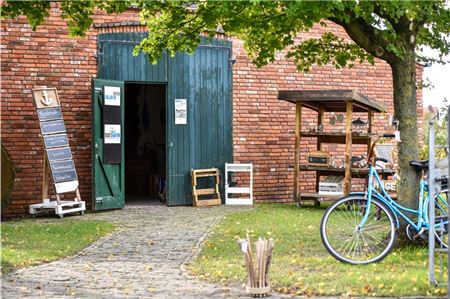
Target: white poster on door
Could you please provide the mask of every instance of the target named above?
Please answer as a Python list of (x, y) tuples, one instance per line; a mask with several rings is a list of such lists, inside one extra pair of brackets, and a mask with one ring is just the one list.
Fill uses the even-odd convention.
[(175, 109), (175, 124), (187, 124), (187, 100), (185, 99), (175, 99), (174, 105)]
[(120, 87), (110, 86), (105, 86), (104, 89), (104, 94), (105, 92), (104, 99), (104, 105), (111, 106), (120, 106), (120, 98), (121, 92)]
[(121, 142), (121, 126), (119, 125), (111, 125), (105, 124), (104, 127), (104, 144), (120, 144)]

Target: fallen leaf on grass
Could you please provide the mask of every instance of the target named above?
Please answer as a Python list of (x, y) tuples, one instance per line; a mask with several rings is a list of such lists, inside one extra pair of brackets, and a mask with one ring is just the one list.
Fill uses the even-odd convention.
[(367, 295), (370, 294), (371, 290), (372, 292), (372, 286), (371, 284), (367, 284), (363, 289), (363, 291), (362, 289), (363, 293)]

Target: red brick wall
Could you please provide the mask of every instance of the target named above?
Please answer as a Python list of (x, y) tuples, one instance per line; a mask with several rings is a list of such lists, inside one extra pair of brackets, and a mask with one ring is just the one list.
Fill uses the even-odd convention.
[[(32, 31), (24, 18), (1, 22), (1, 64), (2, 84), (1, 89), (2, 141), (15, 163), (17, 171), (11, 207), (2, 212), (3, 216), (10, 217), (28, 213), (28, 205), (41, 202), (41, 191), (43, 156), (43, 147), (39, 127), (30, 89), (48, 86), (57, 88), (62, 104), (62, 108), (80, 182), (81, 196), (89, 203), (91, 195), (91, 78), (97, 76), (96, 57), (97, 33), (124, 31), (144, 31), (143, 27), (125, 25), (108, 29), (92, 28), (84, 38), (69, 37), (65, 22), (60, 20), (57, 6), (53, 3), (51, 17), (36, 32)], [(257, 201), (290, 201), (292, 196), (293, 170), (288, 167), (293, 164), (294, 138), (294, 104), (277, 101), (277, 89), (356, 89), (387, 104), (392, 112), (392, 83), (390, 70), (386, 64), (379, 62), (374, 66), (363, 64), (351, 69), (336, 70), (331, 67), (317, 67), (307, 74), (297, 72), (293, 63), (284, 59), (280, 53), (274, 64), (258, 69), (249, 62), (239, 41), (234, 41), (233, 56), (237, 59), (234, 66), (233, 107), (234, 156), (236, 161), (253, 162), (255, 169), (255, 197)], [(119, 16), (96, 15), (95, 24), (124, 22), (138, 19), (136, 11), (129, 11)], [(316, 27), (310, 33), (300, 36), (320, 35), (321, 29)], [(311, 176), (301, 180), (303, 185), (313, 183)], [(340, 34), (345, 34), (337, 26), (329, 25)], [(419, 94), (419, 109), (421, 114), (421, 94)], [(307, 140), (302, 140), (302, 147), (307, 147)], [(307, 126), (310, 120), (305, 120), (303, 125)], [(378, 124), (384, 121), (378, 116)], [(421, 78), (420, 68), (417, 77)]]

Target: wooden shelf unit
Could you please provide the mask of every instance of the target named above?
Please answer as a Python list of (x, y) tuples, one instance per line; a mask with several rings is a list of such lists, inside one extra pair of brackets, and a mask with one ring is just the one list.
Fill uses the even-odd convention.
[[(197, 207), (206, 206), (217, 205), (221, 205), (221, 200), (219, 190), (219, 170), (216, 168), (212, 168), (208, 169), (191, 169), (192, 183), (193, 206)], [(212, 187), (208, 188), (198, 188), (198, 178), (212, 178), (214, 182)], [(212, 198), (206, 199), (200, 199), (199, 196), (212, 196)]]
[[(368, 169), (363, 169), (351, 168), (352, 144), (366, 144), (369, 152), (371, 144), (372, 137), (376, 135), (372, 132), (373, 115), (377, 112), (385, 112), (386, 108), (368, 97), (356, 91), (352, 90), (283, 90), (278, 92), (278, 99), (296, 104), (295, 137), (294, 180), (294, 193), (293, 197), (294, 201), (300, 204), (302, 199), (307, 200), (313, 199), (316, 203), (322, 198), (328, 198), (332, 200), (339, 196), (318, 194), (320, 176), (333, 175), (344, 175), (344, 194), (348, 194), (351, 189), (351, 181), (352, 177), (364, 177), (368, 174)], [(323, 143), (338, 143), (345, 144), (345, 168), (325, 167), (317, 167), (300, 165), (300, 144), (301, 138), (310, 137), (317, 138), (317, 150), (320, 150)], [(302, 130), (302, 107), (318, 112), (318, 118), (317, 126), (323, 125), (324, 112), (340, 112), (345, 113), (345, 132), (339, 132), (306, 131)], [(300, 192), (299, 177), (300, 171), (316, 171), (316, 193), (304, 192)], [(362, 112), (367, 113), (368, 122), (367, 123), (368, 127), (367, 132), (352, 132), (352, 118), (353, 112)], [(392, 174), (391, 170), (384, 170), (382, 174), (383, 176)]]

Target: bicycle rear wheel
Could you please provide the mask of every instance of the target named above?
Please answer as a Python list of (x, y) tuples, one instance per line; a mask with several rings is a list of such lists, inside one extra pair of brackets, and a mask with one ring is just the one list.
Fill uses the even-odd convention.
[(437, 243), (439, 244), (441, 248), (448, 248), (448, 236), (449, 238), (448, 229), (448, 220), (449, 206), (448, 208), (449, 190), (445, 189), (435, 196), (435, 235)]
[[(394, 247), (397, 236), (397, 232), (395, 223), (395, 219), (390, 209), (376, 199), (371, 200), (370, 206), (367, 205), (367, 201), (364, 197), (356, 196), (349, 196), (341, 199), (336, 202), (327, 209), (322, 219), (321, 226), (321, 235), (322, 241), (326, 249), (333, 257), (342, 262), (352, 264), (367, 264), (380, 261), (386, 257)], [(369, 208), (369, 216), (365, 225), (361, 228), (358, 227), (363, 218), (367, 208)]]

